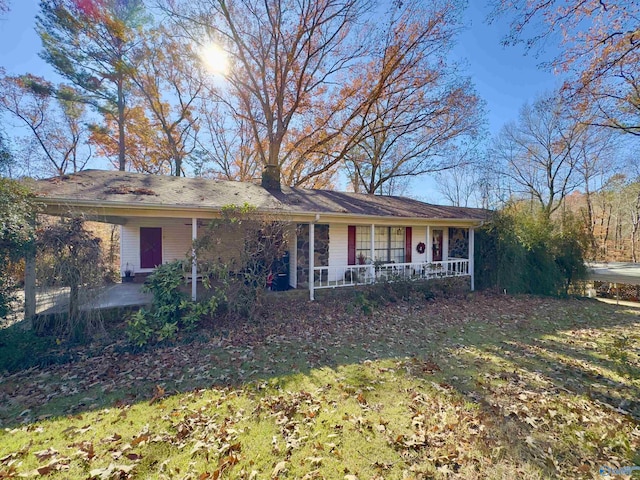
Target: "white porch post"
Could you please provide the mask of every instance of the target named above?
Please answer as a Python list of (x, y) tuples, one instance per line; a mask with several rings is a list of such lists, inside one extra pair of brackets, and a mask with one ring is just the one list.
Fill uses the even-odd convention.
[[(197, 301), (197, 260), (196, 255), (195, 244), (192, 248), (192, 273), (191, 271), (192, 281), (191, 296), (193, 301)], [(197, 223), (197, 218), (192, 218), (192, 244), (197, 240), (197, 232), (198, 228)]]
[(469, 227), (469, 236), (468, 253), (470, 281), (470, 286), (471, 292), (475, 290), (474, 266), (474, 228)]
[(432, 258), (432, 245), (431, 230), (431, 226), (427, 225), (426, 230), (426, 238), (425, 242), (426, 248), (426, 261), (427, 263), (431, 263), (433, 259)]
[(371, 224), (370, 231), (370, 253), (371, 263), (373, 264), (375, 260), (375, 224)]
[(314, 301), (314, 288), (315, 274), (314, 270), (315, 252), (315, 247), (314, 243), (315, 237), (315, 224), (311, 221), (309, 224), (309, 269), (308, 280), (309, 286), (310, 300)]

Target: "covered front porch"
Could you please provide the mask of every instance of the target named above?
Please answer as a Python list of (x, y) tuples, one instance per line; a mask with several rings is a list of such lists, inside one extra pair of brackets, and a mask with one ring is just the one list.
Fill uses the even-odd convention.
[(313, 287), (315, 290), (319, 289), (373, 284), (380, 282), (386, 282), (416, 280), (425, 280), (450, 277), (470, 276), (469, 266), (471, 262), (467, 259), (452, 259), (447, 261), (410, 263), (389, 263), (336, 267), (314, 267), (315, 279)]
[(292, 252), (292, 262), (296, 267), (292, 285), (298, 288), (308, 288), (312, 301), (315, 290), (357, 286), (385, 282), (424, 280), (454, 277), (470, 277), (470, 288), (474, 290), (474, 226), (458, 224), (427, 224), (420, 222), (401, 223), (396, 219), (389, 219), (384, 222), (358, 225), (312, 222), (308, 224), (297, 224), (296, 250)]
[[(403, 280), (423, 280), (467, 276), (473, 289), (473, 274), (474, 228), (468, 225), (424, 224), (417, 222), (402, 224), (398, 219), (364, 225), (354, 225), (329, 219), (326, 223), (317, 217), (311, 222), (291, 222), (286, 239), (286, 251), (284, 261), (273, 267), (274, 289), (279, 290), (290, 288), (309, 290), (310, 299), (314, 300), (314, 290), (345, 287)], [(194, 217), (190, 218), (130, 218), (121, 228), (121, 268), (124, 273), (130, 267), (136, 276), (149, 274), (156, 265), (195, 254), (190, 245), (204, 233), (203, 226), (208, 219)], [(200, 278), (198, 259), (193, 256), (188, 280)], [(221, 235), (225, 244), (242, 244), (243, 240), (232, 235)], [(196, 282), (192, 282), (192, 299), (197, 299)]]

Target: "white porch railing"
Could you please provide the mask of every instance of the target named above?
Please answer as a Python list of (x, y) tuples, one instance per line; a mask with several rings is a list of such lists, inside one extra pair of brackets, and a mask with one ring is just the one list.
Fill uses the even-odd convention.
[(445, 261), (426, 263), (393, 263), (378, 265), (371, 265), (327, 266), (314, 267), (314, 289), (331, 288), (371, 284), (383, 281), (414, 280), (464, 276), (469, 276), (469, 259), (450, 259)]

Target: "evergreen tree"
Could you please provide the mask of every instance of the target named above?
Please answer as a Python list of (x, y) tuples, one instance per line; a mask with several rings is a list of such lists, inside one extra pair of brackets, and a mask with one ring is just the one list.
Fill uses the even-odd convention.
[(126, 154), (125, 129), (131, 91), (129, 55), (135, 47), (139, 32), (145, 20), (143, 0), (41, 0), (40, 12), (36, 20), (36, 29), (43, 43), (42, 58), (81, 91), (77, 100), (91, 104), (104, 116), (107, 124), (111, 120), (117, 125), (118, 153), (118, 168), (125, 171)]

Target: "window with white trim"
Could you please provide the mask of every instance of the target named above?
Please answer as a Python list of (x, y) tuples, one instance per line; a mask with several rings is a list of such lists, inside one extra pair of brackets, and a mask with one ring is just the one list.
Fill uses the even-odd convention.
[[(389, 227), (375, 226), (374, 237), (374, 261), (378, 261), (387, 263), (391, 262), (400, 263), (404, 263), (405, 259), (405, 227)], [(356, 264), (371, 263), (371, 241), (370, 237), (371, 233), (371, 226), (356, 226)]]

